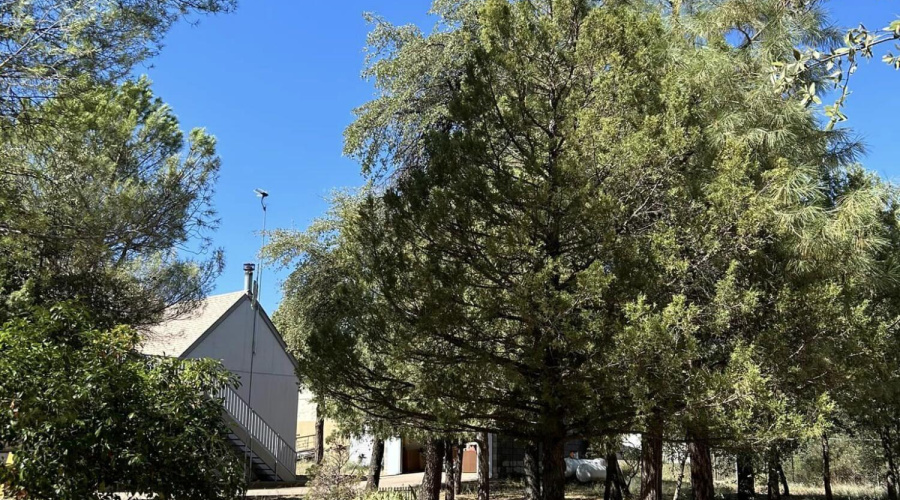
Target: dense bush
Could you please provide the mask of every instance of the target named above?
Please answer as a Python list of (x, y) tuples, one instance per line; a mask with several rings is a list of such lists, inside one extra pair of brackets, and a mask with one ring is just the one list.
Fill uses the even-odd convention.
[(135, 351), (140, 336), (131, 328), (96, 329), (82, 309), (60, 304), (49, 309), (35, 309), (30, 316), (13, 320), (0, 327), (0, 442), (12, 447), (15, 456), (11, 467), (0, 467), (0, 482), (29, 493), (29, 498), (80, 500), (87, 498), (116, 498), (114, 491), (131, 492), (151, 497), (206, 500), (238, 497), (243, 487), (243, 472), (240, 459), (226, 439), (228, 431), (221, 417), (222, 403), (211, 397), (223, 384), (234, 383), (233, 376), (212, 360), (183, 361), (169, 358), (147, 358)]
[[(838, 484), (880, 484), (884, 466), (884, 458), (879, 443), (866, 436), (849, 436), (841, 435), (830, 438), (830, 458), (832, 481)], [(786, 460), (784, 466), (786, 474), (791, 481), (804, 484), (821, 484), (823, 476), (823, 460), (821, 442), (811, 440), (800, 447), (791, 459)]]

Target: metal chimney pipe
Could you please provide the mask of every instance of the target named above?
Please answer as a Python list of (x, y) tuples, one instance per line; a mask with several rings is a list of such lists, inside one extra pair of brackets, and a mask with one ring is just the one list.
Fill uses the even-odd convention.
[(253, 274), (255, 269), (255, 264), (251, 263), (246, 263), (243, 265), (244, 273), (244, 289), (245, 293), (252, 297), (254, 294)]

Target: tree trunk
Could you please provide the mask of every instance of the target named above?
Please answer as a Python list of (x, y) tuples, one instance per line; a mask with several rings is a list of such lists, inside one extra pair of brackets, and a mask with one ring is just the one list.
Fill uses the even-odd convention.
[(831, 484), (830, 455), (830, 447), (827, 433), (823, 433), (822, 440), (823, 471), (823, 479), (825, 494), (825, 500), (833, 500), (833, 496)]
[(488, 445), (489, 440), (487, 432), (482, 432), (477, 435), (478, 453), (478, 491), (477, 500), (489, 500), (490, 496), (490, 469)]
[(325, 444), (324, 431), (324, 417), (322, 417), (317, 404), (316, 414), (315, 433), (315, 463), (320, 464), (324, 457)]
[(542, 466), (540, 472), (542, 500), (564, 500), (565, 496), (565, 465), (564, 456), (565, 438), (551, 436), (544, 439), (542, 443), (541, 454), (541, 462)]
[(604, 493), (603, 500), (613, 500), (614, 479), (615, 473), (612, 467), (612, 463), (609, 459), (609, 455), (607, 455), (607, 472), (606, 477), (604, 483)]
[(881, 431), (881, 439), (883, 448), (887, 462), (887, 472), (885, 477), (889, 500), (898, 500), (898, 495), (897, 486), (898, 476), (897, 467), (895, 461), (893, 445), (889, 430), (886, 429)]
[(377, 491), (379, 486), (381, 472), (385, 446), (384, 439), (375, 438), (373, 442), (372, 453), (369, 466), (366, 488), (367, 491)]
[(445, 441), (445, 456), (444, 460), (446, 471), (446, 484), (444, 500), (455, 500), (456, 492), (454, 487), (454, 483), (456, 475), (455, 468), (456, 464), (454, 454), (455, 446), (452, 441)]
[(536, 442), (531, 441), (526, 443), (525, 448), (524, 460), (525, 478), (525, 500), (540, 500), (541, 496), (540, 469), (541, 465), (539, 447)]
[(431, 440), (426, 444), (424, 453), (425, 457), (425, 470), (421, 485), (419, 500), (439, 500), (440, 496), (442, 480), (444, 453), (444, 440)]
[(774, 449), (770, 449), (767, 454), (767, 500), (781, 500), (780, 481), (778, 474), (778, 461), (779, 463), (778, 451)]
[(612, 483), (613, 487), (612, 496), (612, 500), (622, 500), (622, 498), (631, 496), (631, 492), (628, 491), (628, 483), (625, 482), (625, 474), (622, 474), (622, 467), (619, 466), (619, 459), (615, 451), (606, 456), (606, 468), (607, 474), (612, 474)]
[(462, 481), (463, 455), (465, 448), (465, 441), (460, 441), (457, 445), (456, 450), (454, 469), (455, 474), (453, 480), (454, 494), (459, 495), (462, 489)]
[(655, 416), (649, 424), (647, 431), (642, 434), (641, 463), (641, 483), (640, 500), (662, 500), (662, 478), (663, 448), (662, 444), (663, 422), (660, 416)]
[(786, 478), (781, 460), (779, 460), (777, 464), (777, 470), (779, 477), (781, 483), (783, 488), (783, 497), (790, 497), (790, 491), (788, 482)]
[(690, 456), (690, 468), (692, 491), (694, 500), (714, 500), (715, 493), (714, 493), (713, 470), (710, 449), (705, 439), (701, 437), (693, 436), (688, 445), (688, 452)]
[(685, 473), (685, 466), (687, 461), (688, 455), (687, 450), (681, 454), (679, 471), (678, 475), (676, 479), (675, 490), (673, 496), (673, 500), (678, 500), (681, 490)]
[(751, 454), (738, 454), (736, 462), (738, 496), (738, 500), (748, 500), (754, 498), (755, 494), (755, 474), (753, 466), (753, 459)]

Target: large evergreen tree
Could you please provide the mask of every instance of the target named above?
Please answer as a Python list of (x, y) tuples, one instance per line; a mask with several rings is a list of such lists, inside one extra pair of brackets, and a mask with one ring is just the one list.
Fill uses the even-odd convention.
[(205, 295), (222, 264), (218, 251), (206, 262), (185, 261), (177, 252), (191, 241), (203, 251), (205, 238), (217, 223), (210, 201), (220, 162), (215, 150), (215, 139), (201, 129), (193, 130), (186, 139), (171, 109), (152, 94), (147, 79), (116, 85), (99, 85), (80, 93), (77, 99), (49, 99), (28, 112), (38, 120), (30, 127), (16, 127), (6, 133), (0, 149), (3, 165), (0, 180), (0, 318), (7, 317), (24, 304), (49, 304), (74, 298), (87, 303), (96, 315), (111, 324), (145, 325), (159, 320), (167, 305), (188, 304)]
[[(300, 264), (288, 282), (280, 319), (296, 328), (298, 349), (324, 370), (356, 372), (367, 384), (321, 387), (362, 411), (432, 428), (498, 432), (542, 444), (541, 497), (563, 498), (562, 449), (565, 439), (637, 431), (646, 436), (641, 498), (660, 499), (662, 442), (669, 432), (688, 433), (702, 458), (713, 439), (741, 450), (765, 449), (787, 436), (818, 433), (830, 406), (828, 391), (843, 370), (838, 354), (861, 351), (870, 321), (859, 313), (859, 291), (885, 242), (879, 222), (889, 198), (880, 182), (852, 165), (860, 149), (845, 130), (825, 130), (811, 104), (834, 83), (797, 89), (772, 86), (772, 70), (799, 45), (825, 49), (838, 43), (818, 2), (592, 2), (584, 0), (436, 1), (440, 22), (431, 34), (374, 19), (368, 71), (380, 93), (362, 108), (346, 134), (346, 151), (359, 160), (373, 187), (326, 232), (282, 233), (271, 246), (273, 257)], [(823, 76), (812, 68), (806, 78)]]
[(222, 262), (216, 250), (205, 260), (185, 259), (183, 250), (208, 251), (207, 232), (217, 224), (209, 202), (219, 166), (213, 137), (198, 129), (184, 135), (172, 110), (153, 95), (146, 79), (127, 80), (135, 64), (155, 54), (167, 29), (184, 14), (226, 11), (234, 5), (229, 0), (141, 1), (3, 1), (0, 9), (0, 259), (0, 445), (14, 450), (13, 465), (0, 471), (0, 480), (40, 498), (110, 497), (116, 487), (144, 494), (190, 498), (232, 498), (240, 493), (244, 474), (231, 453), (215, 392), (233, 380), (218, 363), (147, 359), (135, 352), (141, 338), (134, 328), (159, 321), (166, 306), (178, 302), (188, 305), (206, 293)]

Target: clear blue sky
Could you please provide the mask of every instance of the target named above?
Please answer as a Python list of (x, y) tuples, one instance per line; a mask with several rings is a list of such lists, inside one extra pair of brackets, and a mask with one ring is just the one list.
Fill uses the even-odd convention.
[[(258, 187), (270, 191), (268, 228), (304, 228), (325, 210), (327, 193), (336, 188), (361, 185), (362, 181), (357, 164), (342, 156), (342, 132), (353, 118), (352, 109), (373, 97), (372, 85), (360, 79), (367, 26), (361, 15), (367, 11), (378, 13), (394, 23), (414, 23), (428, 29), (433, 21), (426, 16), (431, 0), (338, 0), (334, 1), (276, 0), (242, 0), (235, 14), (200, 19), (199, 24), (179, 23), (168, 36), (162, 54), (142, 70), (154, 81), (154, 91), (173, 107), (185, 129), (202, 125), (218, 138), (223, 165), (214, 203), (221, 217), (221, 226), (213, 236), (215, 244), (225, 249), (226, 269), (217, 282), (216, 294), (237, 290), (242, 286), (242, 262), (254, 261), (260, 241), (254, 232), (261, 226), (261, 210), (252, 190)], [(894, 181), (900, 174), (896, 159), (900, 144), (900, 74), (875, 59), (854, 74), (853, 92), (847, 108), (850, 124), (864, 139), (871, 149), (864, 163)], [(865, 24), (872, 28), (884, 26), (900, 15), (900, 0), (831, 0), (835, 21), (842, 25)], [(279, 281), (285, 276), (268, 269), (263, 274), (262, 303), (271, 314), (280, 300)]]

